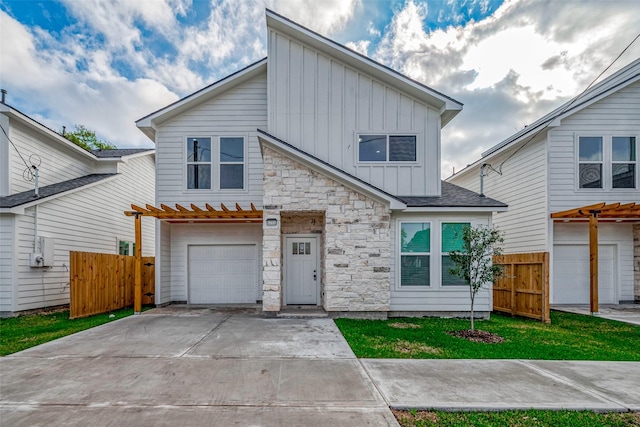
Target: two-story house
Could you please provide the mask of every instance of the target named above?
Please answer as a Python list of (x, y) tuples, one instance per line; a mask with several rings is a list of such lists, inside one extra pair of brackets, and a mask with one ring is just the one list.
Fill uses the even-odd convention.
[[(468, 284), (449, 274), (448, 251), (460, 246), (459, 230), (466, 224), (491, 226), (492, 212), (505, 210), (507, 205), (440, 180), (440, 130), (463, 109), (459, 102), (272, 12), (267, 10), (268, 57), (137, 121), (137, 126), (156, 143), (157, 205), (141, 209), (157, 219), (156, 304), (183, 302), (191, 304), (241, 303), (262, 302), (265, 313), (273, 314), (290, 305), (320, 306), (330, 314), (380, 316), (411, 313), (459, 313), (469, 311)], [(476, 309), (486, 314), (491, 308), (491, 294), (486, 289), (477, 298)]]
[[(509, 203), (509, 211), (496, 216), (493, 221), (506, 235), (505, 252), (550, 252), (550, 302), (557, 304), (590, 303), (590, 260), (592, 251), (598, 258), (598, 299), (601, 304), (640, 300), (640, 186), (638, 154), (640, 142), (640, 58), (578, 96), (485, 152), (479, 160), (446, 180)], [(589, 216), (597, 215), (597, 243), (590, 244)]]
[[(129, 218), (122, 215), (133, 199), (153, 203), (155, 174), (154, 149), (125, 149), (86, 151), (52, 130), (7, 104), (3, 96), (0, 108), (0, 315), (7, 316), (22, 311), (69, 304), (69, 251), (78, 251), (133, 255), (134, 229)], [(154, 256), (154, 224), (144, 224), (142, 232), (147, 246), (143, 247), (146, 256)]]

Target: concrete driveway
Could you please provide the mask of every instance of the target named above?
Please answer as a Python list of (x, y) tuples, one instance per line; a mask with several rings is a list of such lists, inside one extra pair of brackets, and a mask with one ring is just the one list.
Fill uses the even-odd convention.
[(152, 310), (70, 336), (0, 359), (0, 418), (2, 425), (21, 426), (65, 425), (69, 426), (106, 425), (164, 426), (243, 425), (302, 425), (306, 426), (353, 425), (397, 426), (396, 422), (388, 407), (332, 321), (328, 319), (267, 319), (250, 311), (226, 311), (203, 309), (169, 309)]

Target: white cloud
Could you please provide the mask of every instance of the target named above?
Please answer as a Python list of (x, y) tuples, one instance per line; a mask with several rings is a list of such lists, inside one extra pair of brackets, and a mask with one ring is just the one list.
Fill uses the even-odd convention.
[(352, 42), (348, 42), (344, 45), (347, 47), (366, 56), (368, 55), (368, 50), (370, 45), (370, 41), (366, 40), (359, 40), (361, 41)]
[(335, 33), (342, 30), (353, 17), (357, 9), (361, 4), (360, 0), (272, 0), (268, 2), (276, 12), (285, 16), (290, 19), (319, 33), (326, 36), (330, 36)]

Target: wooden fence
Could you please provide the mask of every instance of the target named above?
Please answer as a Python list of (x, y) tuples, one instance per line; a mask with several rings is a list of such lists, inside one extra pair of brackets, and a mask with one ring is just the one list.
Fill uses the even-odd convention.
[(493, 262), (504, 266), (504, 275), (493, 285), (493, 310), (536, 319), (546, 323), (550, 323), (549, 292), (549, 252), (544, 252), (534, 253), (508, 254), (494, 257)]
[[(111, 311), (134, 305), (135, 260), (134, 256), (81, 252), (71, 251), (70, 256), (70, 318), (78, 318)], [(142, 265), (142, 304), (154, 304), (155, 281), (154, 268), (155, 257), (142, 257)]]

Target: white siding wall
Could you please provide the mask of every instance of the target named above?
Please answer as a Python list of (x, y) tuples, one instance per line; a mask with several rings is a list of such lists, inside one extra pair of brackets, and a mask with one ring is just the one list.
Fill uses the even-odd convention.
[[(542, 139), (528, 144), (515, 155), (504, 163), (501, 176), (493, 171), (487, 170), (488, 174), (484, 179), (484, 194), (509, 205), (508, 211), (494, 214), (492, 223), (503, 232), (505, 237), (504, 253), (514, 253), (547, 251), (547, 229), (548, 225), (547, 196), (547, 185), (546, 181), (547, 165), (545, 153), (545, 141)], [(454, 176), (447, 180), (476, 192), (480, 191), (479, 166), (461, 175)], [(510, 149), (504, 153), (489, 160), (490, 164), (497, 169), (501, 162), (513, 153), (515, 149)]]
[[(157, 178), (157, 203), (173, 204), (178, 203), (187, 205), (194, 203), (203, 206), (208, 203), (214, 206), (224, 203), (231, 208), (238, 202), (245, 209), (249, 209), (249, 203), (254, 203), (258, 209), (262, 204), (262, 159), (256, 129), (267, 127), (266, 75), (261, 75), (193, 108), (177, 117), (160, 124), (156, 134)], [(248, 139), (248, 152), (245, 161), (247, 183), (246, 190), (186, 190), (186, 137), (208, 137), (243, 136)], [(212, 176), (212, 184), (218, 181), (218, 177)]]
[(0, 313), (7, 313), (12, 311), (14, 292), (13, 294), (14, 275), (13, 277), (15, 258), (15, 249), (13, 237), (14, 233), (14, 217), (10, 214), (0, 214), (0, 240), (2, 243), (0, 246)]
[(156, 288), (155, 303), (159, 305), (167, 303), (172, 301), (171, 282), (171, 236), (172, 228), (171, 224), (164, 221), (156, 221), (156, 235), (158, 239), (158, 249), (156, 253)]
[[(271, 29), (269, 35), (269, 132), (291, 144), (341, 169), (393, 194), (410, 195), (440, 195), (440, 117), (438, 111), (397, 90), (319, 52)], [(357, 135), (359, 133), (402, 133), (417, 134), (417, 162), (410, 164), (359, 164), (357, 160)]]
[[(598, 227), (598, 240), (600, 245), (612, 244), (615, 245), (617, 255), (617, 262), (615, 275), (618, 285), (619, 293), (618, 297), (620, 301), (634, 301), (634, 295), (633, 248), (633, 233), (632, 224), (614, 223), (600, 223)], [(554, 244), (589, 244), (589, 227), (587, 223), (554, 223)], [(554, 285), (553, 281), (551, 283), (551, 292), (553, 292)], [(553, 279), (553, 273), (549, 276)], [(553, 302), (553, 294), (551, 299)]]
[[(40, 204), (37, 208), (37, 235), (55, 239), (55, 260), (51, 268), (29, 268), (29, 254), (34, 251), (34, 224), (36, 207), (27, 208), (24, 215), (16, 215), (17, 227), (17, 243), (19, 250), (16, 269), (19, 282), (16, 311), (69, 303), (69, 251), (82, 251), (108, 253), (118, 253), (118, 240), (135, 241), (134, 219), (126, 217), (123, 212), (130, 209), (131, 203), (140, 204), (153, 203), (154, 193), (154, 165), (152, 156), (141, 156), (119, 166), (121, 175), (110, 181), (55, 199)], [(155, 252), (154, 219), (142, 219), (143, 234), (142, 238), (143, 256), (153, 256)]]
[[(77, 153), (73, 150), (54, 140), (25, 126), (17, 120), (10, 120), (11, 128), (10, 137), (25, 161), (29, 164), (29, 157), (34, 154), (40, 157), (42, 162), (39, 168), (39, 186), (44, 186), (76, 178), (96, 172), (92, 167), (93, 161), (89, 158)], [(13, 147), (10, 151), (10, 194), (34, 189), (34, 183), (23, 180), (23, 172), (27, 168)]]
[[(562, 126), (554, 129), (549, 133), (549, 185), (550, 213), (602, 202), (640, 202), (640, 188), (632, 189), (578, 189), (576, 142), (579, 135), (599, 135), (606, 136), (617, 135), (636, 136), (637, 149), (635, 153), (640, 153), (640, 81), (607, 97), (562, 121)], [(636, 169), (636, 179), (639, 180), (640, 171)]]
[[(262, 224), (171, 224), (171, 265), (170, 270), (172, 287), (170, 301), (188, 301), (188, 280), (187, 264), (188, 245), (237, 244), (249, 243), (256, 244), (258, 249), (257, 262), (260, 263), (262, 259)], [(258, 265), (259, 276), (257, 282), (260, 288), (262, 283), (262, 267)]]
[[(10, 160), (10, 156), (9, 152), (10, 148), (13, 149), (10, 145), (5, 132), (0, 131), (0, 197), (5, 196), (10, 194), (9, 189)], [(0, 114), (0, 126), (8, 133), (10, 138), (11, 130), (9, 124), (9, 117), (3, 114)]]
[[(440, 231), (442, 222), (468, 222), (474, 225), (490, 225), (491, 221), (490, 214), (426, 214), (409, 213), (405, 214), (393, 214), (391, 225), (391, 240), (392, 244), (391, 255), (393, 260), (391, 270), (391, 311), (463, 312), (470, 311), (470, 299), (469, 288), (465, 286), (440, 286), (441, 268), (441, 246)], [(419, 290), (400, 288), (399, 258), (399, 221), (422, 221), (431, 223), (431, 269), (432, 285), (428, 288), (423, 288)], [(490, 290), (482, 288), (478, 293), (474, 305), (474, 311), (492, 311), (492, 298)]]

